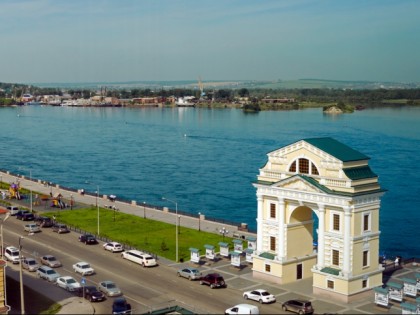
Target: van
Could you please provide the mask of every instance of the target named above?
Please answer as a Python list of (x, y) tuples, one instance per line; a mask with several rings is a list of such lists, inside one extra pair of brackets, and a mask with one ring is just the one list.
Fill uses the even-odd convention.
[(130, 251), (123, 252), (121, 256), (122, 256), (122, 258), (126, 259), (141, 265), (144, 267), (149, 267), (156, 266), (157, 264), (156, 260), (150, 255), (137, 250), (128, 250)]
[(7, 206), (7, 208), (6, 208), (10, 213), (11, 216), (15, 216), (18, 213), (19, 209), (17, 206)]
[(4, 254), (5, 258), (10, 261), (14, 264), (18, 264), (20, 261), (20, 253), (18, 248), (11, 246), (8, 247), (6, 247)]
[(225, 314), (259, 314), (259, 309), (257, 306), (249, 304), (239, 304), (231, 308), (225, 310)]

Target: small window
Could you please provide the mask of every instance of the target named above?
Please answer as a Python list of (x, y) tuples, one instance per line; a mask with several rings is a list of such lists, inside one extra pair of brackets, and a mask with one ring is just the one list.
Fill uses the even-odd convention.
[(333, 214), (333, 230), (338, 231), (340, 230), (340, 218), (339, 214)]
[(365, 250), (367, 251), (363, 251), (363, 267), (367, 267), (369, 264), (369, 251)]
[(271, 272), (271, 265), (267, 264), (265, 264), (265, 271), (267, 272)]
[(334, 281), (330, 280), (327, 280), (327, 287), (330, 289), (334, 289)]
[(370, 229), (370, 215), (368, 214), (364, 214), (363, 219), (363, 231), (369, 231)]
[(367, 288), (367, 280), (362, 280), (362, 288)]
[(272, 236), (270, 238), (270, 249), (271, 251), (275, 251), (276, 249), (276, 238)]
[(270, 205), (270, 218), (276, 218), (276, 204), (272, 203)]
[(311, 173), (314, 175), (319, 175), (319, 172), (315, 165), (312, 163), (311, 164)]
[(338, 266), (339, 264), (339, 251), (337, 250), (332, 250), (332, 263), (333, 265)]

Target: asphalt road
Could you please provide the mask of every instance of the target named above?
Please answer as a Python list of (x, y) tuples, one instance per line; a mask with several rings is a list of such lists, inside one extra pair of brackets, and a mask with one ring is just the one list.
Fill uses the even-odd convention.
[[(3, 230), (5, 246), (11, 245), (18, 247), (19, 236), (24, 236), (22, 243), (24, 256), (32, 257), (36, 259), (45, 254), (51, 254), (57, 257), (64, 265), (56, 270), (62, 275), (72, 275), (80, 282), (82, 277), (72, 271), (72, 265), (79, 261), (88, 261), (96, 271), (95, 275), (85, 277), (87, 283), (96, 285), (102, 280), (113, 280), (120, 286), (132, 306), (133, 312), (139, 313), (171, 304), (177, 304), (188, 308), (197, 313), (208, 313), (212, 314), (223, 313), (225, 309), (240, 303), (245, 303), (241, 293), (237, 290), (229, 287), (229, 280), (227, 289), (211, 289), (207, 286), (201, 286), (198, 281), (190, 281), (176, 276), (176, 270), (180, 267), (175, 264), (160, 263), (158, 267), (144, 268), (122, 258), (120, 253), (113, 253), (103, 250), (102, 243), (95, 245), (86, 245), (78, 241), (78, 234), (73, 232), (59, 235), (47, 227), (40, 232), (30, 236), (22, 229), (25, 223), (11, 216), (3, 225)], [(35, 273), (24, 270), (24, 283), (37, 282), (33, 285), (42, 293), (52, 300), (59, 301), (72, 295), (68, 292), (46, 281), (37, 278)], [(100, 314), (110, 314), (113, 297), (108, 299), (104, 302), (94, 303), (95, 313)], [(284, 313), (279, 303), (259, 306), (261, 313)], [(7, 274), (18, 274), (19, 266), (8, 263)], [(31, 313), (31, 304), (25, 303), (27, 312)], [(245, 302), (258, 305), (258, 303), (249, 301)]]

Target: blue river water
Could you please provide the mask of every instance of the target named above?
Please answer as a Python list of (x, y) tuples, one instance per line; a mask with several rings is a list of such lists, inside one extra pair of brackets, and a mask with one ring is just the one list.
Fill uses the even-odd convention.
[(311, 109), (296, 111), (266, 111), (255, 114), (246, 114), (236, 109), (160, 108), (89, 108), (37, 106), (0, 107), (0, 168), (76, 189), (82, 188), (93, 193), (98, 187), (101, 194), (115, 194), (117, 198), (173, 208), (196, 215), (199, 211), (209, 217), (239, 223), (247, 223), (251, 230), (256, 230), (256, 192), (252, 184), (267, 159), (267, 153), (304, 138), (330, 136), (370, 157), (370, 166), (379, 177), (381, 186), (388, 190), (382, 199), (380, 220), (381, 238), (380, 250), (389, 256), (420, 257), (419, 227), (420, 219), (420, 173), (417, 169), (420, 164), (420, 107), (407, 107), (371, 109), (336, 116), (324, 115), (321, 109)]

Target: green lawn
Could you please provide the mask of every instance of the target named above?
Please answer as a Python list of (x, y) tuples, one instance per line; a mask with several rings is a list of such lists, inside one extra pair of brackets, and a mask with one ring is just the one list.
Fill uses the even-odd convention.
[[(175, 225), (148, 219), (103, 208), (100, 208), (100, 236), (132, 246), (140, 250), (144, 250), (175, 261), (176, 257), (176, 241)], [(219, 247), (218, 243), (223, 241), (223, 236), (219, 234), (210, 233), (180, 226), (178, 235), (179, 259), (190, 260), (190, 247), (200, 249), (200, 255), (205, 255), (205, 250), (204, 245), (206, 244), (215, 246), (215, 251), (219, 251)], [(45, 213), (45, 215), (51, 216), (55, 215), (58, 221), (95, 234), (97, 233), (97, 208), (93, 206), (75, 210), (69, 210)], [(231, 248), (233, 248), (232, 238), (225, 237), (224, 242), (229, 243)]]

